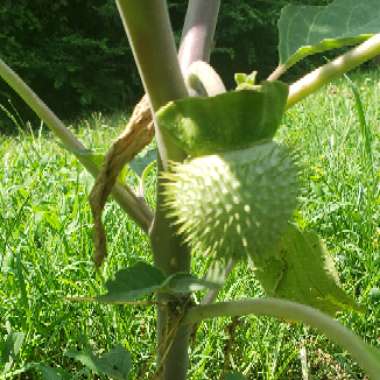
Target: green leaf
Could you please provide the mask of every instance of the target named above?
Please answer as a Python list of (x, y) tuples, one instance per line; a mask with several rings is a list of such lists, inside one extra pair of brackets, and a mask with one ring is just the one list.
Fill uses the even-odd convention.
[(131, 367), (132, 367), (130, 354), (121, 346), (116, 346), (114, 349), (98, 358), (91, 352), (70, 352), (66, 353), (66, 356), (70, 357), (80, 362), (92, 371), (98, 374), (104, 374), (116, 380), (127, 380)]
[(256, 83), (257, 71), (253, 71), (251, 74), (241, 73), (236, 73), (234, 77), (236, 85), (237, 85), (237, 90), (249, 89), (253, 89), (253, 90), (259, 87), (260, 86), (255, 86)]
[(256, 275), (267, 293), (271, 296), (290, 300), (308, 305), (333, 315), (338, 311), (350, 309), (361, 310), (358, 306), (340, 287), (337, 273), (332, 259), (327, 252), (322, 242), (314, 232), (301, 232), (294, 225), (290, 225), (276, 249), (276, 256), (264, 253), (255, 259)]
[(368, 344), (363, 342), (363, 349), (370, 355), (371, 359), (371, 365), (375, 368), (377, 368), (376, 371), (379, 375), (380, 371), (380, 351), (379, 349)]
[(234, 371), (232, 372), (228, 372), (224, 378), (224, 380), (246, 380), (246, 377), (240, 373)]
[(165, 279), (165, 277), (159, 269), (143, 262), (140, 262), (135, 265), (117, 272), (114, 280), (110, 280), (106, 282), (107, 294), (96, 297), (99, 302), (111, 303), (114, 302), (127, 302), (134, 301), (151, 294), (160, 289)]
[(25, 334), (21, 332), (9, 332), (7, 336), (7, 338), (3, 346), (1, 355), (3, 364), (4, 363), (13, 362), (13, 361), (18, 354), (20, 350), (24, 340), (25, 336)]
[(157, 159), (157, 150), (155, 149), (149, 149), (151, 150), (147, 150), (144, 154), (136, 156), (130, 163), (129, 161), (129, 165), (134, 172), (139, 176), (141, 177), (144, 170), (149, 164)]
[(359, 43), (380, 32), (380, 9), (378, 0), (336, 0), (326, 6), (305, 6), (289, 5), (283, 8), (278, 24), (279, 34), (279, 46), (280, 64), (284, 65), (288, 68), (295, 64), (306, 56), (349, 45), (353, 45)]
[(248, 76), (246, 73), (235, 73), (234, 78), (236, 85), (238, 86), (247, 82)]
[(60, 380), (67, 379), (71, 378), (67, 372), (61, 369), (51, 368), (53, 367), (42, 365), (38, 365), (39, 370), (41, 371), (42, 379), (45, 380)]
[(265, 82), (255, 90), (234, 91), (211, 97), (193, 97), (170, 102), (157, 112), (157, 120), (164, 132), (168, 133), (182, 149), (190, 155), (196, 156), (246, 148), (252, 146), (255, 142), (273, 137), (279, 125), (284, 112), (288, 93), (288, 86), (281, 82)]
[(104, 303), (115, 303), (132, 302), (140, 299), (144, 297), (161, 291), (178, 294), (194, 292), (212, 288), (217, 288), (218, 284), (205, 280), (199, 279), (187, 273), (176, 273), (166, 278), (160, 270), (155, 267), (140, 261), (139, 263), (129, 268), (117, 272), (114, 280), (107, 281), (106, 286), (108, 293), (95, 298), (95, 300)]

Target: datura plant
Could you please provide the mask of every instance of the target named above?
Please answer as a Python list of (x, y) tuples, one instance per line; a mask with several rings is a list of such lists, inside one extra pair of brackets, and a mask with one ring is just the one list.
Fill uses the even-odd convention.
[[(380, 379), (380, 353), (334, 319), (336, 312), (348, 310), (360, 313), (364, 308), (342, 290), (332, 259), (321, 240), (314, 232), (302, 230), (292, 218), (296, 210), (300, 184), (297, 178), (302, 168), (297, 162), (302, 148), (295, 151), (274, 139), (285, 111), (337, 77), (380, 54), (380, 14), (377, 0), (335, 0), (326, 6), (285, 6), (279, 21), (279, 66), (265, 81), (257, 83), (257, 72), (235, 74), (236, 88), (227, 92), (222, 80), (208, 63), (219, 9), (219, 0), (189, 0), (180, 47), (177, 54), (165, 0), (117, 0), (116, 4), (128, 36), (146, 93), (136, 108), (126, 129), (112, 145), (100, 164), (92, 152), (85, 148), (37, 96), (4, 62), (0, 60), (0, 75), (29, 105), (96, 178), (90, 201), (94, 217), (95, 261), (98, 268), (106, 257), (105, 228), (102, 223), (102, 210), (110, 194), (150, 238), (153, 264), (142, 262), (121, 270), (106, 282), (106, 292), (96, 297), (76, 297), (76, 301), (130, 304), (144, 302), (158, 306), (156, 372), (144, 375), (153, 379), (182, 380), (187, 377), (190, 337), (200, 322), (208, 318), (241, 316), (250, 314), (273, 316), (286, 321), (302, 322), (316, 328), (349, 352), (371, 379)], [(120, 181), (120, 172), (152, 139), (155, 134), (158, 154), (157, 198), (154, 212), (145, 200)], [(245, 261), (265, 291), (267, 298), (215, 301), (229, 273), (238, 261)], [(132, 363), (129, 353), (120, 345), (101, 357), (88, 353), (74, 352), (67, 355), (79, 360), (93, 371), (117, 379), (126, 379), (131, 376)], [(350, 45), (357, 46), (289, 85), (279, 80), (282, 75), (305, 56)], [(209, 271), (200, 279), (190, 272), (190, 263), (206, 254), (210, 262)], [(206, 291), (202, 303), (196, 303), (192, 293)], [(226, 379), (245, 379), (244, 374), (225, 374)]]

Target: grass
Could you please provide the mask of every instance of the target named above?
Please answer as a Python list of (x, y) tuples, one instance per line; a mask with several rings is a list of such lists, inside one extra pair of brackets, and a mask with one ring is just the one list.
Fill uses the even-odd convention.
[[(91, 349), (100, 354), (120, 343), (131, 352), (134, 365), (132, 378), (146, 378), (145, 373), (139, 373), (139, 368), (152, 369), (154, 364), (155, 310), (151, 307), (107, 306), (90, 303), (71, 303), (65, 300), (65, 296), (97, 294), (103, 290), (102, 278), (95, 274), (91, 258), (92, 253), (91, 216), (87, 198), (93, 181), (70, 154), (64, 151), (44, 128), (30, 130), (24, 128), (15, 135), (0, 135), (0, 283), (0, 340), (9, 330), (25, 333), (25, 339), (8, 373), (0, 376), (17, 379), (40, 379), (41, 375), (34, 363), (69, 369), (75, 379), (98, 379), (63, 353), (69, 350)], [(380, 71), (351, 74), (351, 79), (359, 92), (366, 124), (363, 129), (363, 119), (357, 111), (358, 104), (349, 82), (343, 78), (289, 111), (278, 138), (298, 149), (302, 166), (302, 193), (296, 219), (302, 227), (315, 230), (323, 237), (335, 260), (343, 287), (365, 307), (365, 314), (345, 313), (338, 318), (370, 343), (379, 346), (380, 332), (380, 211), (379, 130)], [(213, 320), (201, 325), (191, 349), (190, 380), (219, 379), (223, 370), (232, 369), (244, 372), (249, 379), (301, 379), (300, 348), (306, 347), (308, 364), (314, 379), (363, 379), (363, 374), (346, 353), (308, 327), (283, 323), (270, 318), (249, 317), (236, 320)], [(105, 218), (109, 242), (109, 256), (103, 270), (104, 278), (109, 278), (119, 269), (143, 259), (151, 261), (149, 241), (113, 201), (106, 207)], [(128, 115), (116, 115), (111, 118), (96, 114), (78, 122), (73, 128), (86, 145), (100, 151), (104, 150), (123, 127)], [(229, 278), (220, 298), (233, 298), (262, 295), (262, 291), (247, 266), (240, 264)], [(203, 274), (207, 263), (205, 258), (196, 258), (193, 264), (195, 273)], [(132, 187), (137, 185), (137, 177), (131, 172), (127, 179)], [(147, 187), (151, 198), (154, 190), (152, 176)], [(371, 149), (368, 155), (368, 135)]]

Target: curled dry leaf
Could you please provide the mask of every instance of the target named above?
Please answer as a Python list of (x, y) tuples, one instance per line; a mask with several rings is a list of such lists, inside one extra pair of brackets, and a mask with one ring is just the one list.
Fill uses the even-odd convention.
[(144, 147), (150, 143), (154, 135), (154, 127), (148, 97), (145, 95), (136, 106), (130, 119), (125, 129), (112, 145), (107, 153), (90, 195), (90, 204), (94, 220), (94, 241), (95, 247), (94, 260), (96, 265), (100, 266), (106, 256), (106, 236), (104, 226), (102, 222), (102, 213), (106, 202), (117, 180), (119, 174), (125, 165), (135, 157)]

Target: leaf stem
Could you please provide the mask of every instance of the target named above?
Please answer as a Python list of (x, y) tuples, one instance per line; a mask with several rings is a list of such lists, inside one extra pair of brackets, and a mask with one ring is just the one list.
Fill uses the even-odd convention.
[(290, 86), (287, 108), (291, 107), (337, 77), (371, 59), (380, 54), (380, 34), (376, 34), (355, 48), (308, 74)]
[(282, 64), (279, 64), (274, 71), (268, 76), (267, 80), (270, 81), (278, 80), (287, 70), (288, 69), (286, 65)]
[(327, 336), (352, 354), (359, 364), (367, 373), (371, 378), (376, 379), (380, 372), (380, 362), (376, 351), (361, 340), (358, 336), (329, 316), (311, 307), (284, 300), (272, 298), (264, 299), (249, 299), (234, 301), (216, 303), (209, 305), (196, 306), (189, 309), (183, 321), (184, 324), (194, 324), (206, 319), (225, 316), (233, 317), (251, 314), (262, 316), (271, 316), (291, 321), (303, 322), (322, 331)]
[[(99, 168), (92, 158), (91, 153), (75, 136), (35, 93), (4, 61), (0, 59), (0, 75), (8, 84), (28, 105), (61, 141), (66, 149), (74, 154), (87, 170), (96, 178)], [(153, 217), (152, 213), (145, 201), (136, 197), (132, 191), (126, 186), (116, 184), (112, 193), (114, 198), (119, 204), (146, 233), (151, 225)]]
[(189, 90), (191, 96), (215, 96), (222, 93), (226, 92), (225, 86), (222, 80), (216, 71), (207, 63), (203, 61), (194, 61), (188, 68), (185, 75), (186, 77), (186, 83)]

